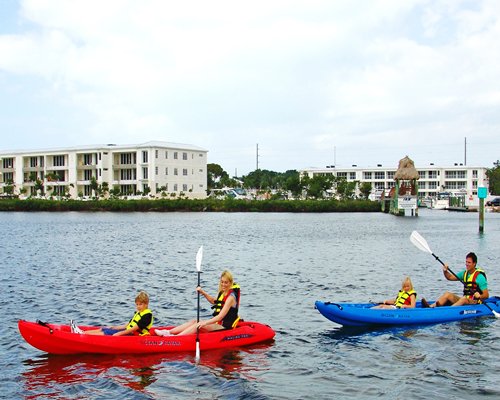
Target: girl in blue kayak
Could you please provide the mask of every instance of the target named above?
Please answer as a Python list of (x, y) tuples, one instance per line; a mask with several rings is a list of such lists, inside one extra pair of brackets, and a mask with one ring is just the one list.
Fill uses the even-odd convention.
[(387, 309), (404, 308), (415, 308), (416, 304), (416, 300), (417, 294), (413, 287), (412, 280), (407, 276), (402, 283), (402, 287), (395, 299), (390, 299), (386, 300), (381, 304), (371, 308), (383, 308)]

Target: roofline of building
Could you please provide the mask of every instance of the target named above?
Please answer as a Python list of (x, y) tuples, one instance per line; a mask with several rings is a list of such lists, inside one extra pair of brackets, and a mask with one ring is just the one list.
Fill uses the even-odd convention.
[(207, 152), (208, 154), (208, 150), (194, 145), (180, 143), (159, 141), (150, 141), (139, 144), (115, 144), (111, 143), (107, 144), (71, 146), (66, 147), (37, 149), (15, 150), (10, 151), (6, 150), (1, 150), (0, 155), (11, 155), (34, 154), (48, 153), (69, 152), (81, 152), (93, 150), (98, 150), (105, 151), (134, 149), (159, 148), (185, 150)]
[[(374, 166), (360, 166), (356, 165), (348, 166), (338, 166), (314, 167), (300, 168), (298, 172), (308, 171), (321, 172), (327, 172), (339, 170), (379, 170), (392, 170), (396, 171), (398, 168), (398, 166), (391, 167), (380, 165)], [(481, 168), (488, 169), (488, 167), (475, 165), (465, 165), (457, 163), (453, 165), (439, 165), (432, 163), (427, 165), (415, 165), (415, 169), (429, 169), (436, 168), (441, 169), (464, 168)]]

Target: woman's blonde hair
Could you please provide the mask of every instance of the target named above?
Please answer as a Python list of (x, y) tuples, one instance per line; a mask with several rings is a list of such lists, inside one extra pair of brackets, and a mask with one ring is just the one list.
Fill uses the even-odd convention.
[(402, 282), (402, 290), (407, 282), (410, 286), (410, 290), (414, 290), (413, 284), (410, 278), (410, 276), (409, 278), (408, 276), (404, 278)]
[[(224, 270), (221, 274), (220, 279), (224, 278), (225, 278), (229, 281), (229, 285), (230, 287), (233, 285), (234, 281), (232, 273), (228, 270)], [(223, 291), (222, 290), (222, 285), (220, 280), (219, 281), (219, 292)]]

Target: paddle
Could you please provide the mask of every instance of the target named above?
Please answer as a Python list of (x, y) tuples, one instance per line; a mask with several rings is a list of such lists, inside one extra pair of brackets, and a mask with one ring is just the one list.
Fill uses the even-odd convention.
[[(432, 255), (438, 261), (444, 266), (445, 265), (439, 258), (439, 257), (434, 254), (430, 248), (427, 242), (417, 231), (413, 231), (410, 237), (410, 241), (419, 249)], [(483, 304), (492, 312), (495, 317), (500, 318), (500, 314), (494, 310), (484, 301)], [(467, 284), (460, 279), (459, 279), (457, 275), (449, 268), (447, 270), (460, 282), (465, 286)], [(479, 293), (482, 294), (482, 290), (478, 288)]]
[[(200, 285), (201, 265), (203, 254), (203, 246), (200, 246), (196, 256), (196, 267), (198, 275), (198, 288)], [(199, 328), (197, 329), (196, 340), (196, 351), (195, 360), (197, 363), (200, 359), (200, 353), (199, 332)], [(199, 323), (200, 315), (200, 293), (198, 290), (197, 303), (197, 323)]]

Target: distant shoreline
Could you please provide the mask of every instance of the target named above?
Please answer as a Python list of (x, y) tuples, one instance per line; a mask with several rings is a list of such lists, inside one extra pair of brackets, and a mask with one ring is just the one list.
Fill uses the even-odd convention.
[(322, 212), (381, 212), (381, 203), (367, 200), (244, 200), (226, 199), (222, 200), (214, 199), (156, 199), (126, 200), (116, 199), (83, 201), (79, 200), (60, 200), (28, 199), (24, 200), (14, 199), (0, 199), (0, 211), (37, 212), (83, 211), (92, 212), (174, 212), (178, 211), (191, 212), (283, 212), (302, 213), (311, 212), (315, 213)]

